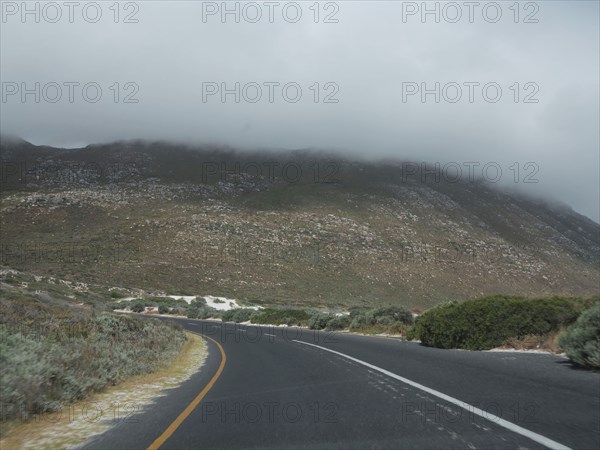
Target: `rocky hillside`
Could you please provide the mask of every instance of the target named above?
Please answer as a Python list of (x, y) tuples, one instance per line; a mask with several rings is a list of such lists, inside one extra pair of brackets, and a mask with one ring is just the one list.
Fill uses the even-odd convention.
[(501, 191), (480, 180), (450, 181), (408, 163), (352, 161), (334, 155), (307, 151), (286, 153), (238, 152), (225, 148), (193, 148), (162, 143), (127, 142), (67, 149), (34, 146), (24, 141), (2, 138), (0, 152), (2, 163), (1, 266), (7, 268), (74, 281), (144, 289), (158, 289), (171, 293), (224, 296), (258, 303), (325, 306), (401, 304), (423, 308), (451, 299), (465, 299), (489, 294), (542, 295), (592, 295), (600, 292), (600, 226), (563, 205), (556, 205)]

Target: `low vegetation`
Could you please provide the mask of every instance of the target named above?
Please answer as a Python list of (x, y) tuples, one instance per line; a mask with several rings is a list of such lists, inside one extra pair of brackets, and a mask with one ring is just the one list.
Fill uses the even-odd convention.
[(592, 307), (583, 312), (576, 322), (567, 329), (566, 333), (561, 336), (559, 343), (571, 360), (582, 366), (591, 368), (600, 369), (600, 302), (596, 302)]
[(237, 308), (238, 309), (233, 309), (223, 312), (221, 317), (223, 322), (234, 322), (238, 323), (245, 322), (249, 321), (255, 312), (255, 309)]
[(474, 350), (484, 350), (504, 345), (511, 339), (529, 336), (542, 336), (559, 330), (573, 323), (585, 308), (599, 299), (561, 298), (557, 297), (533, 299), (515, 297), (493, 296), (468, 301), (461, 303), (449, 303), (432, 308), (418, 318), (408, 336), (420, 340), (425, 345), (442, 348), (458, 348)]
[(86, 397), (90, 394), (116, 384), (132, 376), (153, 372), (169, 364), (178, 354), (186, 339), (182, 330), (174, 325), (132, 316), (116, 315), (91, 305), (76, 304), (41, 291), (32, 291), (2, 283), (0, 306), (0, 396), (3, 406), (2, 421), (14, 418), (24, 419), (31, 415), (58, 410), (63, 405)]
[(263, 309), (254, 314), (251, 319), (251, 322), (257, 324), (285, 325), (294, 326), (307, 326), (309, 320), (312, 314), (309, 311), (301, 309)]
[(185, 300), (179, 299), (174, 299), (170, 297), (148, 296), (149, 297), (139, 298), (132, 300), (124, 300), (117, 302), (111, 303), (111, 309), (129, 309), (135, 312), (143, 312), (145, 307), (152, 306), (158, 307), (161, 314), (172, 314), (185, 315), (190, 306)]
[(211, 318), (216, 319), (221, 317), (221, 312), (213, 308), (206, 306), (195, 306), (191, 305), (186, 312), (186, 316), (191, 319), (207, 319)]
[(231, 310), (222, 313), (221, 317), (223, 321), (240, 323), (249, 321), (254, 324), (300, 326), (308, 327), (315, 330), (347, 330), (370, 334), (382, 333), (405, 334), (413, 320), (412, 314), (403, 307), (390, 306), (379, 308), (355, 308), (348, 314), (325, 312), (314, 309), (286, 308), (279, 309), (268, 308), (257, 311), (253, 309), (245, 308)]
[(378, 308), (353, 308), (348, 315), (339, 315), (327, 313), (318, 313), (312, 316), (309, 322), (310, 329), (339, 330), (348, 329), (351, 331), (367, 334), (374, 334), (383, 333), (404, 335), (413, 321), (413, 316), (408, 310), (400, 306), (390, 306)]

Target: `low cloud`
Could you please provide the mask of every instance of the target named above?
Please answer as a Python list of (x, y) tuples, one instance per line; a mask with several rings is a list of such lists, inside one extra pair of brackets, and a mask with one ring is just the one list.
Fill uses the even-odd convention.
[[(22, 2), (3, 2), (1, 35), (2, 133), (17, 135), (38, 144), (74, 146), (125, 139), (167, 140), (198, 143), (221, 143), (242, 148), (310, 148), (331, 149), (376, 159), (384, 157), (444, 163), (496, 163), (504, 169), (503, 183), (530, 193), (557, 199), (599, 222), (599, 61), (598, 2), (528, 2), (511, 9), (511, 2), (479, 2), (472, 11), (464, 2), (426, 3), (431, 12), (422, 16), (422, 2), (318, 2), (280, 2), (276, 4), (228, 2), (225, 17), (222, 2), (153, 2), (120, 3), (117, 11), (108, 3), (98, 3), (100, 10), (85, 1), (71, 12), (63, 2), (48, 8), (47, 3), (25, 2), (30, 12), (23, 15)], [(534, 184), (524, 182), (533, 167), (537, 167)]]

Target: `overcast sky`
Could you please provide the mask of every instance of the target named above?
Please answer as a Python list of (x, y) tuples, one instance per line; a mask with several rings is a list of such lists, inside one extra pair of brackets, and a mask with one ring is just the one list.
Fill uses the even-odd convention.
[[(73, 146), (131, 138), (158, 139), (203, 143), (216, 142), (241, 147), (334, 149), (376, 158), (384, 156), (432, 162), (495, 163), (503, 170), (500, 183), (560, 200), (599, 222), (599, 139), (599, 3), (595, 1), (559, 1), (523, 2), (516, 9), (513, 2), (477, 2), (472, 11), (466, 3), (428, 2), (428, 9), (439, 8), (439, 23), (434, 13), (421, 17), (421, 2), (286, 2), (228, 3), (229, 10), (239, 9), (238, 23), (234, 13), (221, 17), (222, 2), (122, 2), (117, 10), (111, 2), (81, 2), (70, 11), (65, 3), (25, 2), (29, 9), (41, 12), (22, 15), (22, 2), (2, 2), (1, 45), (1, 133), (20, 136), (38, 145)], [(222, 99), (222, 87), (232, 91)], [(93, 102), (98, 86), (103, 93)], [(40, 83), (38, 104), (35, 83)], [(34, 91), (23, 97), (23, 88)], [(422, 98), (421, 89), (431, 91)], [(240, 84), (236, 103), (236, 82)]]

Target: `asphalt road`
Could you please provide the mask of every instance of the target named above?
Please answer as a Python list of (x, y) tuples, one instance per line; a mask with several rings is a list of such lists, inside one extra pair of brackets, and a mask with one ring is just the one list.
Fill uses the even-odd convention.
[(441, 350), (388, 338), (365, 337), (341, 333), (327, 333), (295, 328), (260, 327), (184, 319), (178, 320), (186, 329), (208, 336), (209, 357), (200, 372), (136, 416), (134, 422), (120, 422), (114, 428), (92, 440), (85, 448), (120, 449), (158, 447), (162, 449), (231, 448), (335, 448), (352, 449), (383, 448), (454, 449), (563, 448), (600, 449), (600, 374), (575, 368), (563, 358), (543, 354)]

